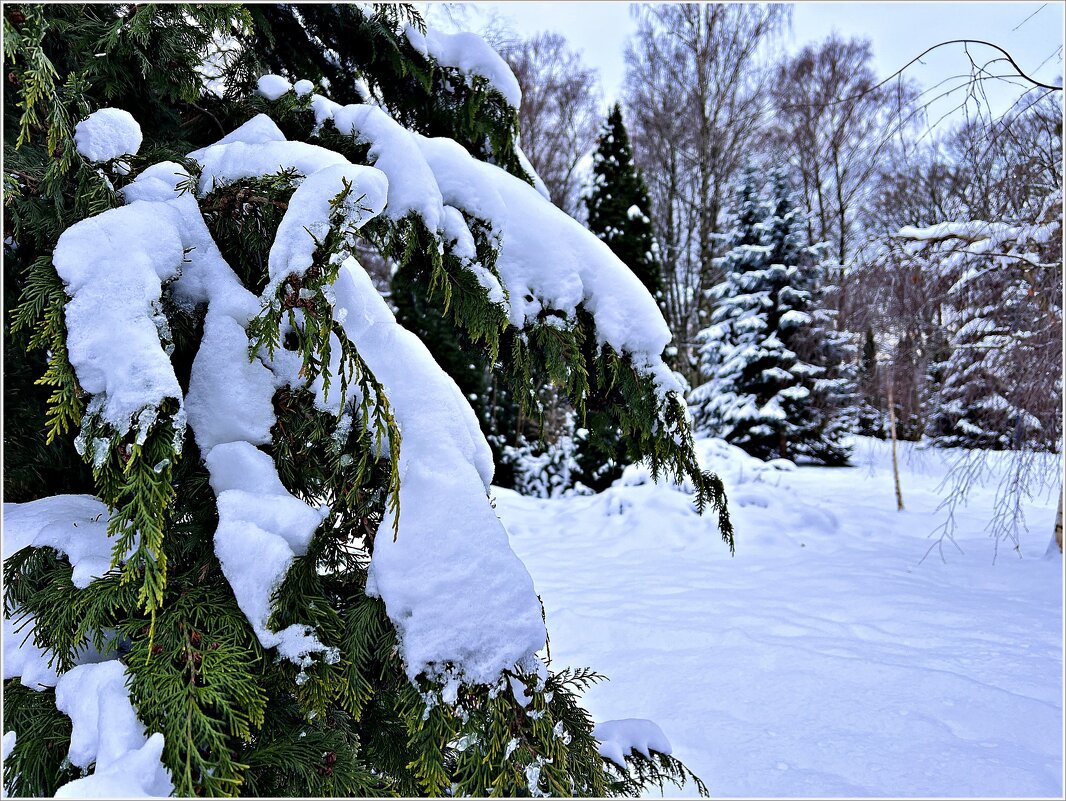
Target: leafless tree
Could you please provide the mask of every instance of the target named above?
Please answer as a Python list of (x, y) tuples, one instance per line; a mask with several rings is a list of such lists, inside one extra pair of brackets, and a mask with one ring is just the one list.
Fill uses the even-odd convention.
[(663, 261), (665, 309), (679, 349), (676, 367), (691, 376), (694, 366), (691, 359), (693, 336), (702, 326), (701, 312), (707, 313), (706, 291), (718, 281), (715, 259), (722, 247), (718, 236), (726, 192), (739, 167), (759, 151), (758, 134), (763, 131), (769, 75), (761, 57), (767, 43), (789, 23), (791, 11), (787, 6), (759, 4), (650, 4), (633, 7), (639, 19), (637, 35), (627, 48), (624, 99), (636, 158), (648, 183), (657, 237)]
[(523, 92), (520, 112), (521, 146), (546, 186), (554, 203), (570, 215), (578, 218), (582, 217), (580, 164), (595, 146), (601, 115), (601, 94), (596, 71), (583, 65), (579, 54), (570, 48), (561, 34), (544, 32), (525, 38), (501, 35), (495, 44), (512, 69)]
[(838, 266), (831, 273), (839, 287), (835, 298), (841, 326), (850, 327), (854, 303), (848, 280), (856, 243), (862, 232), (861, 209), (868, 200), (884, 156), (919, 119), (916, 87), (901, 79), (880, 84), (873, 69), (873, 57), (869, 40), (842, 39), (834, 34), (820, 44), (808, 46), (779, 64), (770, 90), (773, 101), (772, 140), (787, 157), (796, 175), (810, 213), (808, 220), (810, 238), (828, 244), (828, 256)]
[[(955, 213), (902, 228), (886, 249), (895, 272), (917, 272), (933, 291), (927, 293), (951, 339), (951, 356), (944, 365), (945, 383), (936, 400), (943, 406), (931, 432), (950, 442), (960, 432), (984, 446), (1009, 451), (997, 492), (996, 514), (989, 527), (997, 545), (1005, 539), (1019, 549), (1019, 532), (1024, 526), (1023, 501), (1035, 493), (1059, 487), (1056, 470), (1043, 452), (1061, 450), (1062, 422), (1062, 179), (1061, 96), (1043, 96), (991, 122), (969, 120), (947, 142), (946, 150), (956, 167), (946, 204)], [(960, 450), (944, 484), (946, 519), (936, 546), (953, 540), (955, 508), (964, 503), (971, 489), (988, 479), (992, 458), (986, 451)], [(951, 407), (968, 410), (958, 423)], [(887, 303), (889, 316), (905, 306)]]

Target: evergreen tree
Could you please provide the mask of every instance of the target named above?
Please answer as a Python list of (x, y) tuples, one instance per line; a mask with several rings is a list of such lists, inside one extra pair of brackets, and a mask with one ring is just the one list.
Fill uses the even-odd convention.
[(734, 224), (728, 236), (731, 247), (720, 262), (727, 279), (711, 290), (718, 303), (712, 315), (712, 325), (700, 333), (701, 370), (706, 380), (689, 395), (697, 428), (725, 438), (758, 458), (807, 458), (827, 464), (844, 464), (850, 453), (842, 441), (851, 427), (853, 413), (850, 382), (843, 365), (853, 357), (843, 336), (831, 330), (832, 314), (819, 305), (822, 299), (821, 269), (816, 259), (820, 249), (804, 243), (803, 215), (796, 205), (783, 170), (773, 171), (767, 197), (759, 192), (757, 173), (750, 167), (744, 170), (735, 203)]
[(937, 446), (1007, 450), (1058, 449), (1061, 435), (1061, 380), (1057, 378), (1062, 348), (1062, 308), (1058, 289), (1062, 283), (1062, 189), (1055, 183), (1033, 197), (1005, 220), (950, 220), (926, 228), (905, 227), (896, 234), (905, 257), (952, 282), (946, 294), (945, 326), (936, 326), (928, 337), (930, 384), (936, 390), (926, 432)]
[(623, 123), (620, 104), (616, 103), (604, 123), (593, 158), (591, 187), (585, 199), (588, 216), (588, 226), (634, 273), (654, 296), (661, 301), (663, 289), (661, 267), (657, 258), (657, 247), (649, 217), (650, 203), (646, 186), (635, 164), (628, 134)]
[(860, 397), (857, 418), (857, 434), (885, 438), (884, 415), (882, 411), (883, 402), (880, 384), (881, 377), (877, 359), (877, 346), (872, 328), (867, 327), (864, 337), (858, 369), (857, 389)]
[[(650, 202), (645, 184), (635, 165), (628, 134), (622, 120), (621, 107), (616, 103), (603, 126), (593, 158), (592, 183), (585, 200), (588, 217), (587, 227), (625, 263), (661, 305), (663, 301), (662, 275), (649, 216)], [(589, 396), (584, 424), (574, 433), (576, 448), (574, 455), (578, 469), (574, 477), (586, 486), (596, 490), (604, 489), (620, 476), (624, 467), (630, 460), (622, 432), (610, 423), (608, 410), (617, 400), (594, 393)]]
[[(599, 677), (587, 670), (551, 670), (537, 655), (545, 632), (530, 578), (511, 551), (486, 494), (493, 465), (472, 411), (416, 335), (399, 326), (354, 255), (357, 242), (394, 261), (424, 298), (434, 299), (459, 340), (485, 349), (524, 408), (535, 403), (535, 377), (548, 376), (580, 410), (593, 393), (610, 400), (603, 411), (655, 473), (691, 481), (699, 510), (716, 509), (723, 538), (733, 542), (720, 481), (697, 466), (679, 392), (660, 357), (669, 335), (651, 298), (612, 282), (620, 267), (597, 242), (525, 184), (506, 75), (486, 51), (475, 73), (452, 62), (448, 38), (427, 33), (409, 7), (141, 5), (4, 6), (5, 112), (5, 305), (5, 347), (11, 356), (5, 401), (4, 546), (4, 682), (5, 790), (12, 795), (253, 795), (634, 794), (646, 784), (692, 776), (671, 756), (631, 754), (625, 770), (602, 758), (577, 692)], [(206, 90), (205, 59), (219, 67), (224, 96)], [(564, 265), (550, 249), (558, 240), (572, 256)], [(642, 324), (629, 332), (605, 308)], [(583, 285), (571, 302), (560, 290)], [(328, 98), (323, 77), (345, 105)]]

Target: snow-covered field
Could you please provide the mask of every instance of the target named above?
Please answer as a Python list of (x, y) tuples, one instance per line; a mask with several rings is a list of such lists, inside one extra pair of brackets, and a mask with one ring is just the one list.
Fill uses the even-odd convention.
[(596, 720), (642, 717), (659, 723), (679, 757), (706, 781), (713, 796), (1063, 796), (1062, 558), (1043, 558), (1054, 526), (1055, 497), (1036, 498), (1028, 510), (1029, 531), (1021, 536), (1023, 558), (1007, 547), (995, 563), (985, 524), (991, 515), (995, 486), (977, 492), (958, 519), (961, 553), (951, 547), (922, 561), (941, 516), (937, 486), (947, 469), (945, 452), (902, 447), (904, 512), (896, 512), (887, 444), (858, 438), (852, 468), (772, 469), (715, 439), (697, 442), (702, 459), (726, 480), (737, 537), (736, 556), (731, 558), (712, 521), (691, 511), (690, 496), (671, 487), (651, 485), (633, 467), (618, 485), (597, 496), (542, 500), (495, 488), (498, 512), (510, 531), (513, 546), (529, 568), (546, 607), (553, 665), (589, 665), (611, 678), (588, 692), (586, 702)]

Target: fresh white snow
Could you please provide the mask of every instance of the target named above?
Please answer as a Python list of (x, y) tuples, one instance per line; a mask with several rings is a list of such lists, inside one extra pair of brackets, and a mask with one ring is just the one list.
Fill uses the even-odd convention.
[(141, 129), (134, 117), (127, 111), (116, 108), (103, 108), (91, 114), (75, 126), (74, 140), (78, 153), (93, 162), (105, 162), (124, 155), (135, 155), (138, 151), (143, 139)]
[(626, 768), (625, 758), (636, 751), (650, 758), (652, 749), (664, 754), (672, 754), (671, 744), (659, 726), (652, 721), (643, 719), (623, 719), (606, 721), (597, 725), (593, 731), (593, 735), (599, 742), (599, 754), (610, 760), (620, 767)]
[(109, 570), (114, 542), (107, 537), (107, 528), (110, 518), (107, 506), (96, 497), (87, 495), (57, 495), (19, 504), (7, 503), (3, 504), (3, 556), (5, 560), (17, 551), (29, 546), (38, 547), (51, 547), (66, 556), (73, 568), (72, 581), (75, 587), (83, 589), (95, 578), (103, 576)]
[[(888, 443), (858, 437), (852, 468), (825, 468), (762, 463), (717, 440), (696, 440), (703, 463), (724, 476), (737, 535), (736, 557), (731, 558), (711, 519), (695, 515), (689, 494), (651, 483), (646, 471), (631, 466), (617, 485), (597, 496), (542, 500), (495, 488), (496, 504), (517, 552), (529, 567), (546, 607), (553, 665), (591, 666), (611, 679), (587, 692), (587, 705), (597, 721), (639, 716), (659, 723), (677, 756), (706, 781), (713, 796), (786, 797), (951, 796), (1062, 797), (1062, 780), (1062, 558), (1043, 558), (1053, 530), (1055, 497), (1037, 497), (1027, 508), (1029, 531), (1021, 536), (1024, 559), (1002, 549), (996, 563), (985, 526), (993, 513), (995, 482), (974, 493), (968, 506), (956, 513), (961, 554), (950, 545), (921, 561), (934, 540), (927, 536), (943, 521), (938, 486), (956, 454), (901, 443), (902, 490), (907, 510), (896, 512)], [(1052, 457), (1046, 467), (1051, 477), (1061, 468)]]
[(466, 32), (449, 34), (429, 29), (424, 35), (412, 25), (406, 25), (404, 32), (412, 47), (422, 55), (432, 57), (442, 66), (454, 68), (467, 77), (475, 75), (485, 78), (507, 101), (516, 110), (521, 104), (521, 90), (517, 79), (504, 59), (477, 34)]
[[(138, 201), (83, 220), (67, 229), (59, 239), (52, 260), (71, 300), (65, 306), (68, 355), (82, 389), (93, 396), (87, 411), (96, 412), (120, 433), (128, 431), (137, 416), (146, 411), (154, 421), (154, 412), (167, 397), (181, 401), (182, 394), (167, 351), (169, 328), (160, 305), (163, 282), (179, 276), (184, 258), (181, 216), (163, 204)], [(179, 431), (183, 425), (179, 416), (174, 423)]]

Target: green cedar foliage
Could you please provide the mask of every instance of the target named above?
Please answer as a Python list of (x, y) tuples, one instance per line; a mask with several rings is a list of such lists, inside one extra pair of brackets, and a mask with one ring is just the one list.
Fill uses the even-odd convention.
[[(19, 625), (34, 617), (33, 642), (52, 653), (59, 673), (69, 670), (85, 642), (124, 663), (132, 702), (147, 731), (165, 734), (163, 757), (178, 795), (338, 796), (544, 793), (597, 796), (636, 793), (647, 784), (695, 779), (675, 758), (634, 756), (625, 772), (601, 758), (578, 693), (598, 677), (587, 670), (505, 675), (496, 686), (461, 686), (455, 703), (443, 703), (439, 683), (408, 680), (384, 604), (364, 591), (377, 526), (397, 492), (397, 432), (381, 387), (344, 336), (337, 384), (359, 387), (363, 401), (356, 425), (340, 432), (335, 418), (316, 409), (306, 387), (281, 388), (272, 399), (277, 419), (269, 452), (288, 491), (306, 501), (328, 500), (331, 509), (305, 554), (296, 558), (274, 597), (272, 628), (306, 622), (340, 659), (300, 668), (263, 650), (223, 574), (212, 543), (219, 516), (207, 472), (191, 434), (175, 444), (164, 410), (142, 445), (86, 415), (88, 401), (67, 358), (63, 310), (68, 299), (50, 258), (60, 234), (79, 221), (120, 205), (119, 190), (150, 164), (175, 159), (196, 178), (198, 167), (183, 155), (266, 110), (290, 136), (333, 148), (355, 163), (367, 164), (367, 148), (328, 124), (316, 133), (307, 103), (290, 94), (271, 104), (249, 93), (252, 78), (290, 58), (297, 77), (328, 78), (342, 101), (357, 101), (353, 78), (358, 74), (398, 120), (429, 135), (446, 135), (520, 176), (515, 112), (482, 80), (467, 85), (410, 48), (400, 26), (420, 20), (406, 7), (8, 5), (4, 9), (5, 109), (5, 347), (11, 355), (5, 404), (6, 500), (25, 501), (66, 492), (92, 492), (110, 506), (116, 558), (109, 573), (78, 590), (68, 558), (49, 548), (23, 548), (4, 562), (4, 611)], [(651, 382), (609, 346), (597, 347), (592, 318), (582, 313), (570, 327), (549, 319), (518, 332), (420, 220), (378, 218), (359, 231), (364, 243), (398, 266), (465, 347), (478, 347), (499, 366), (516, 403), (535, 414), (538, 386), (552, 381), (582, 410), (590, 397), (605, 398), (599, 410), (625, 435), (630, 456), (647, 459), (654, 471), (693, 481), (698, 508), (717, 510), (722, 536), (733, 542), (720, 481), (697, 465), (682, 403), (658, 398)], [(267, 253), (295, 185), (293, 173), (222, 185), (200, 201), (211, 236), (246, 287), (257, 294), (265, 288)], [(3, 730), (19, 734), (3, 776), (12, 795), (49, 795), (77, 774), (63, 759), (70, 739), (70, 720), (56, 710), (53, 690), (31, 691), (14, 679), (4, 684)], [(334, 229), (319, 244), (314, 266), (295, 285), (290, 279), (249, 330), (261, 352), (285, 346), (301, 353), (307, 379), (325, 374), (331, 326), (282, 327), (298, 303), (307, 320), (324, 319), (335, 255), (349, 246), (348, 234)], [(133, 110), (146, 138), (129, 170), (89, 164), (74, 149), (73, 126), (104, 105)], [(184, 391), (203, 333), (204, 309), (178, 306), (164, 290), (162, 306), (170, 328), (174, 371)], [(242, 45), (228, 68), (225, 99), (206, 94), (197, 68), (217, 37)], [(469, 220), (486, 267), (493, 265), (493, 232)], [(517, 702), (508, 681), (525, 684), (530, 704)], [(91, 445), (79, 456), (71, 443), (78, 428)], [(132, 559), (119, 560), (135, 532), (140, 543)], [(332, 71), (326, 47), (339, 51), (344, 68)], [(305, 31), (304, 47), (289, 47), (296, 30)]]

